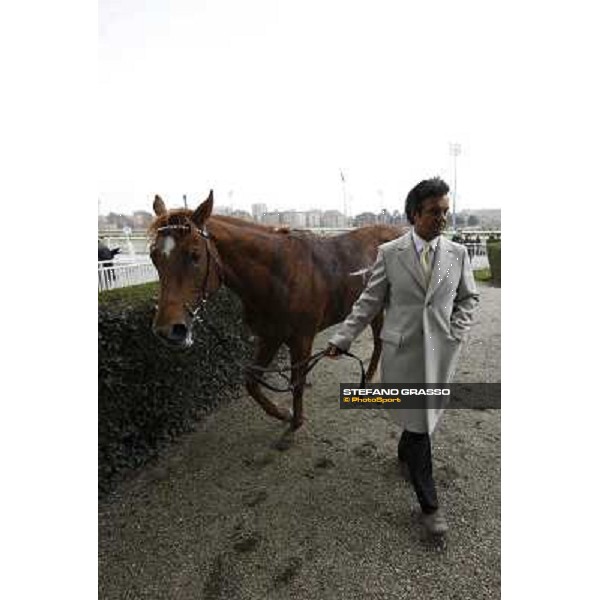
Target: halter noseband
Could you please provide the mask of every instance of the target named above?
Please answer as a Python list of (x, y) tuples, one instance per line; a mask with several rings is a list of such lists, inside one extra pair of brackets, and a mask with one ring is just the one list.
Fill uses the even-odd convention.
[[(202, 318), (197, 314), (204, 308), (208, 298), (208, 280), (210, 273), (211, 257), (216, 265), (217, 274), (220, 286), (223, 282), (222, 271), (220, 261), (216, 252), (211, 249), (210, 241), (213, 239), (204, 225), (201, 229), (196, 227), (199, 231), (201, 236), (205, 243), (206, 249), (206, 266), (204, 279), (195, 306), (191, 308), (188, 303), (183, 304), (193, 321), (197, 320), (202, 321)], [(186, 224), (184, 225), (166, 225), (156, 229), (157, 232), (168, 230), (184, 230), (191, 232), (193, 224)]]

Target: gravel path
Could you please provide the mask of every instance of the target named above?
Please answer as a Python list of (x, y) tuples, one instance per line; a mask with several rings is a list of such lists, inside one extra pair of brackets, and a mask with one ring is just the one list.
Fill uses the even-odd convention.
[[(314, 371), (304, 399), (307, 422), (288, 445), (284, 425), (269, 418), (245, 395), (215, 412), (158, 461), (99, 504), (99, 599), (336, 599), (424, 598), (431, 599), (475, 599), (500, 598), (500, 411), (448, 410), (434, 437), (434, 468), (440, 497), (452, 528), (444, 545), (433, 544), (419, 527), (417, 504), (409, 485), (399, 480), (395, 455), (399, 431), (380, 410), (341, 411), (338, 407), (338, 381), (354, 380), (358, 375), (353, 360), (321, 361)], [(478, 320), (463, 351), (456, 381), (500, 382), (500, 289), (480, 283), (481, 299)], [(367, 358), (372, 343), (366, 332), (351, 348), (355, 353)], [(314, 349), (323, 347), (332, 330), (319, 336)]]

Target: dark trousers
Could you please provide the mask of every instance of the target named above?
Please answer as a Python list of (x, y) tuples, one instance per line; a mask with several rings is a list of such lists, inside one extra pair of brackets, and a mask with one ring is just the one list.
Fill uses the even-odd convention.
[(418, 433), (407, 431), (403, 431), (398, 444), (398, 454), (399, 460), (405, 462), (408, 468), (412, 485), (416, 493), (421, 508), (425, 514), (431, 514), (438, 509), (437, 495), (432, 473), (431, 441), (428, 433)]

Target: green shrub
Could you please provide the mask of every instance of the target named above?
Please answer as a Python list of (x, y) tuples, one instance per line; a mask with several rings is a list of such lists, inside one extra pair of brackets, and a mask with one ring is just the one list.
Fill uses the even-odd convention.
[(489, 268), (475, 270), (473, 270), (475, 280), (477, 281), (486, 282), (491, 280), (491, 273)]
[(252, 351), (249, 337), (243, 325), (239, 299), (224, 288), (208, 302), (207, 313), (210, 322), (226, 340), (222, 342), (203, 324), (195, 325), (194, 346), (183, 353), (168, 348), (155, 337), (151, 329), (158, 292), (158, 284), (147, 284), (124, 289), (100, 293), (98, 303), (98, 435), (99, 491), (101, 495), (110, 490), (122, 474), (145, 463), (163, 447), (179, 435), (192, 430), (198, 419), (224, 399), (238, 396), (243, 382), (241, 368), (233, 361), (248, 362)]
[(497, 285), (501, 285), (501, 241), (487, 241), (487, 253), (490, 266), (492, 282)]

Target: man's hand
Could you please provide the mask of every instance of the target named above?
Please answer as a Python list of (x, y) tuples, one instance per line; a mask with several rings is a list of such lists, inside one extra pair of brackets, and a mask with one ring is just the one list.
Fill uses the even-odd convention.
[(342, 355), (342, 350), (333, 344), (329, 343), (326, 349), (325, 348), (325, 353), (324, 355), (329, 358), (337, 358)]

